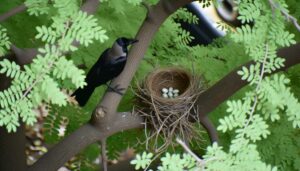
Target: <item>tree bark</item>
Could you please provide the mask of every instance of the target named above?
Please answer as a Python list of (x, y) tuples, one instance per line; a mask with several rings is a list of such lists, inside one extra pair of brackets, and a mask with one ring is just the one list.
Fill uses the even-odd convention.
[[(227, 99), (239, 90), (248, 84), (248, 82), (246, 81), (241, 80), (241, 76), (237, 74), (238, 69), (240, 71), (243, 66), (249, 67), (252, 63), (253, 65), (254, 61), (251, 61), (238, 67), (232, 71), (215, 84), (200, 95), (197, 102), (198, 107), (199, 115), (207, 115), (218, 106)], [(299, 64), (300, 60), (300, 43), (296, 44), (289, 47), (283, 48), (278, 50), (278, 55), (286, 60), (284, 64), (285, 66), (279, 70), (277, 70), (271, 74), (276, 73), (280, 71), (283, 71), (297, 64)]]
[[(154, 35), (157, 31), (162, 23), (166, 20), (166, 18), (174, 12), (179, 8), (193, 1), (191, 0), (161, 0), (154, 6), (148, 7), (148, 12), (146, 17), (135, 38), (140, 41), (133, 45), (129, 51), (127, 61), (124, 69), (122, 73), (116, 78), (112, 80), (111, 87), (119, 86), (127, 90), (128, 87), (138, 67), (140, 62), (143, 58), (150, 43)], [(100, 127), (104, 125), (114, 119), (114, 115), (122, 97), (118, 94), (111, 92), (106, 92), (96, 109), (93, 115), (91, 122), (96, 126)], [(105, 117), (99, 117), (98, 111), (104, 108), (105, 110)]]
[[(26, 143), (25, 130), (24, 126), (21, 122), (21, 125), (17, 130), (15, 133), (8, 133), (5, 127), (0, 127), (0, 171), (21, 171), (26, 170), (26, 162), (25, 147)], [(10, 86), (11, 80), (4, 75), (0, 73), (0, 91), (4, 90)], [(11, 60), (11, 61), (15, 61), (15, 56), (11, 54), (5, 56), (5, 58)]]
[(128, 112), (124, 112), (118, 113), (116, 115), (115, 121), (110, 123), (110, 125), (102, 129), (98, 129), (98, 128), (88, 123), (82, 126), (64, 139), (52, 148), (35, 163), (29, 167), (28, 171), (52, 171), (56, 170), (69, 160), (70, 158), (74, 156), (82, 150), (87, 146), (97, 141), (100, 141), (111, 135), (112, 135), (118, 132), (130, 129), (142, 127), (143, 119)]
[(0, 127), (0, 170), (3, 171), (22, 171), (26, 170), (26, 163), (25, 146), (26, 142), (24, 125), (21, 122), (21, 126), (16, 129), (18, 130), (14, 133), (8, 133), (5, 127)]
[[(116, 110), (122, 97), (118, 95), (119, 94), (107, 92), (99, 103), (93, 114), (91, 122), (86, 124), (71, 134), (55, 146), (39, 160), (34, 165), (29, 168), (29, 170), (55, 170), (62, 166), (66, 161), (79, 152), (88, 145), (94, 142), (99, 141), (115, 133), (120, 131), (134, 128), (138, 128), (142, 126), (143, 118), (125, 113), (117, 114)], [(112, 86), (118, 85), (123, 88), (127, 89), (139, 64), (143, 57), (154, 35), (166, 18), (180, 7), (192, 1), (193, 0), (161, 0), (157, 5), (148, 8), (148, 14), (136, 37), (140, 41), (129, 50), (128, 60), (123, 72), (115, 79), (112, 82)], [(239, 68), (230, 73), (216, 84), (199, 96), (198, 103), (200, 118), (205, 118), (201, 121), (208, 131), (212, 140), (217, 140), (217, 135), (215, 130), (206, 116), (221, 103), (247, 84), (247, 82), (241, 80), (240, 77), (235, 73)], [(289, 48), (281, 49), (278, 53), (281, 57), (283, 54), (286, 59), (284, 70), (300, 62), (300, 59), (298, 53), (300, 45), (298, 44)], [(89, 5), (85, 4), (83, 9), (90, 11), (95, 4), (99, 0), (86, 0), (91, 4)], [(22, 56), (22, 51), (19, 52), (20, 59)], [(31, 59), (35, 56), (30, 55)], [(16, 141), (20, 139), (12, 139)], [(30, 57), (26, 60), (29, 61)], [(8, 161), (6, 158), (4, 161)]]
[[(23, 124), (18, 128), (16, 133), (7, 133), (6, 129), (0, 126), (0, 171), (21, 171), (26, 170), (26, 163), (25, 146), (26, 144), (25, 129)], [(33, 58), (37, 55), (38, 52), (37, 49), (32, 48), (30, 49), (21, 49), (13, 45), (12, 44), (11, 51), (15, 54), (10, 54), (5, 56), (4, 58), (14, 61), (18, 64), (22, 66), (31, 63)], [(99, 0), (86, 0), (84, 4), (82, 5), (81, 10), (86, 12), (89, 14), (95, 13), (99, 5)], [(21, 12), (26, 10), (28, 8), (23, 4), (11, 10), (4, 14), (0, 15), (0, 23), (11, 17)], [(11, 85), (11, 80), (4, 75), (0, 73), (0, 92), (6, 89)], [(41, 171), (45, 168), (40, 168)]]
[[(213, 141), (218, 139), (217, 131), (213, 125), (209, 120), (207, 115), (220, 105), (220, 104), (226, 100), (242, 88), (247, 85), (248, 85), (248, 81), (241, 80), (241, 76), (237, 74), (238, 69), (239, 71), (244, 66), (248, 67), (252, 64), (254, 64), (254, 60), (249, 62), (240, 66), (228, 74), (215, 84), (211, 87), (205, 91), (198, 97), (197, 103), (199, 117), (204, 127), (208, 132), (211, 139)], [(276, 73), (280, 71), (284, 71), (293, 66), (300, 63), (300, 43), (297, 44), (290, 47), (279, 49), (277, 55), (285, 59), (284, 67), (272, 73), (272, 74)], [(269, 74), (265, 75), (266, 76)]]
[(13, 9), (9, 11), (4, 14), (0, 15), (0, 22), (2, 22), (9, 18), (10, 17), (22, 12), (26, 10), (28, 8), (24, 5), (26, 4), (23, 4), (19, 6), (14, 8), (15, 9)]

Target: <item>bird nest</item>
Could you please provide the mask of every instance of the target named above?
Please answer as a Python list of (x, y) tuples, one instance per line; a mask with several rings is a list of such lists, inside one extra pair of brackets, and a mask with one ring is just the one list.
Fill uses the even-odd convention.
[[(142, 83), (137, 85), (137, 88), (135, 92), (136, 96), (136, 101), (135, 112), (144, 117), (146, 121), (146, 128), (151, 128), (146, 141), (147, 149), (149, 144), (153, 147), (155, 152), (163, 152), (169, 145), (173, 145), (174, 138), (179, 137), (188, 142), (195, 138), (200, 138), (200, 134), (196, 130), (193, 123), (199, 121), (195, 105), (198, 95), (204, 90), (201, 77), (194, 76), (189, 72), (180, 68), (171, 67), (169, 68), (157, 69), (148, 75)], [(179, 90), (178, 96), (171, 98), (163, 97), (162, 89), (171, 88)], [(161, 137), (163, 141), (161, 144)]]

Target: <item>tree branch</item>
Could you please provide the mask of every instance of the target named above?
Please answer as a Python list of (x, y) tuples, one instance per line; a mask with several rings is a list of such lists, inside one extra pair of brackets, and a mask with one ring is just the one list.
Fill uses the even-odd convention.
[(218, 143), (219, 143), (219, 139), (218, 136), (217, 131), (213, 124), (209, 119), (207, 115), (203, 116), (200, 117), (200, 122), (203, 127), (207, 132), (209, 136), (211, 143), (217, 142)]
[[(82, 149), (88, 145), (96, 141), (100, 141), (105, 138), (117, 132), (124, 130), (135, 128), (142, 127), (143, 119), (139, 116), (128, 115), (128, 113), (117, 113), (115, 112), (122, 97), (114, 93), (107, 93), (103, 96), (103, 100), (98, 105), (93, 113), (93, 116), (91, 121), (92, 125), (88, 124), (80, 128), (62, 141), (47, 153), (32, 166), (29, 170), (54, 170), (58, 168), (62, 165), (69, 159), (76, 154)], [(119, 85), (127, 89), (132, 78), (150, 43), (153, 36), (163, 22), (171, 13), (176, 11), (180, 7), (192, 1), (193, 0), (162, 0), (150, 10), (152, 14), (148, 14), (152, 19), (146, 18), (136, 37), (140, 42), (133, 46), (129, 52), (127, 63), (122, 74), (112, 81), (112, 86)]]
[(103, 139), (102, 139), (100, 143), (101, 145), (101, 157), (102, 155), (101, 159), (102, 163), (101, 161), (102, 169), (103, 171), (107, 171), (107, 160), (106, 149), (107, 151), (106, 144), (106, 138), (105, 138)]
[[(149, 7), (148, 13), (145, 19), (136, 36), (136, 39), (140, 41), (131, 47), (129, 52), (127, 62), (123, 71), (117, 78), (112, 81), (111, 86), (113, 87), (117, 85), (120, 87), (127, 89), (137, 69), (140, 62), (143, 58), (148, 47), (155, 33), (156, 33), (160, 26), (165, 20), (165, 19), (179, 8), (193, 1), (191, 0), (161, 0), (154, 6)], [(93, 114), (91, 122), (96, 126), (101, 127), (110, 121), (114, 119), (114, 115), (117, 108), (121, 100), (121, 96), (115, 93), (107, 92), (103, 97)], [(99, 113), (97, 112), (102, 110), (104, 107), (106, 112), (104, 117), (99, 117)]]
[[(143, 119), (138, 116), (134, 116), (127, 113), (115, 113), (121, 99), (122, 98), (118, 94), (107, 92), (103, 97), (94, 112), (90, 123), (83, 126), (67, 137), (54, 147), (32, 166), (31, 166), (29, 170), (55, 170), (85, 147), (94, 142), (99, 141), (117, 132), (129, 129), (142, 127)], [(152, 39), (152, 38), (160, 26), (166, 18), (180, 7), (192, 1), (193, 0), (161, 0), (157, 5), (153, 6), (147, 15), (147, 17), (136, 36), (139, 42), (132, 47), (129, 52), (128, 60), (123, 72), (115, 79), (112, 82), (112, 86), (118, 85), (123, 88), (127, 89), (130, 82)], [(200, 96), (198, 100), (199, 112), (200, 117), (207, 119), (206, 115), (214, 109), (221, 103), (241, 88), (247, 84), (247, 82), (242, 81), (236, 73), (237, 70), (235, 70), (202, 94)], [(300, 62), (300, 57), (296, 58), (295, 53), (290, 56), (285, 56), (287, 60), (285, 69)], [(290, 50), (299, 50), (299, 44), (296, 46), (290, 47)], [(87, 0), (86, 3), (95, 4), (97, 0)], [(92, 6), (87, 5), (83, 10), (91, 10)], [(99, 111), (104, 111), (104, 117), (99, 117)], [(207, 131), (210, 131), (209, 126)], [(283, 54), (289, 53), (288, 51)]]
[[(97, 128), (89, 124), (87, 124), (73, 133), (57, 145), (47, 153), (28, 170), (38, 170), (40, 169), (45, 170), (46, 167), (49, 170), (54, 170), (58, 168), (66, 162), (70, 158), (76, 154), (86, 146), (94, 142), (99, 141), (115, 133), (125, 130), (135, 128), (142, 128), (143, 119), (141, 117), (132, 115), (129, 113), (119, 113), (111, 116), (115, 117), (107, 123)], [(200, 95), (198, 102), (199, 111), (200, 118), (202, 122), (209, 123), (208, 127), (204, 125), (208, 131), (213, 142), (217, 140), (217, 136), (215, 128), (212, 126), (207, 117), (207, 115), (221, 103), (227, 99), (237, 91), (246, 85), (247, 85), (247, 82), (241, 80), (239, 75), (235, 73), (242, 67), (238, 67), (209, 89)], [(276, 71), (276, 72), (284, 70), (299, 63), (300, 63), (299, 53), (300, 44), (297, 44), (288, 48), (280, 49), (278, 53), (279, 56), (283, 56), (286, 60), (285, 67), (280, 70)], [(254, 62), (250, 62), (242, 66), (248, 66)]]
[[(206, 128), (212, 141), (218, 140), (217, 132), (215, 128), (209, 120), (207, 115), (211, 112), (223, 102), (239, 90), (249, 83), (240, 79), (242, 78), (236, 73), (244, 66), (248, 67), (255, 62), (251, 61), (246, 64), (242, 65), (231, 72), (222, 79), (207, 90), (200, 95), (197, 102), (197, 105), (199, 113), (198, 113), (203, 126)], [(277, 54), (285, 59), (285, 66), (279, 70), (276, 70), (274, 73), (285, 70), (295, 65), (300, 63), (300, 42), (298, 44), (285, 48), (279, 50)]]
[[(241, 80), (241, 78), (237, 73), (237, 71), (242, 69), (241, 68), (244, 66), (248, 67), (255, 62), (251, 61), (237, 68), (228, 74), (215, 84), (200, 95), (197, 102), (199, 114), (201, 118), (201, 116), (207, 115), (223, 102), (226, 100), (236, 92), (248, 84), (248, 82), (246, 81)], [(285, 66), (279, 70), (276, 70), (274, 73), (281, 71), (283, 71), (299, 63), (300, 63), (300, 43), (297, 44), (286, 48), (284, 48), (280, 49), (277, 54), (286, 60), (284, 64)]]
[(22, 12), (26, 10), (27, 8), (25, 4), (23, 4), (21, 5), (16, 7), (5, 13), (1, 15), (0, 16), (0, 22), (2, 22), (9, 18), (10, 17)]
[(28, 171), (41, 171), (39, 170), (47, 171), (51, 171), (56, 170), (69, 160), (72, 157), (78, 153), (87, 146), (97, 141), (101, 141), (107, 137), (116, 133), (122, 131), (135, 128), (142, 128), (143, 118), (138, 116), (134, 116), (129, 112), (122, 112), (116, 114), (115, 120), (108, 124), (111, 126), (103, 127), (101, 130), (88, 123), (82, 126), (74, 132), (61, 141), (51, 149), (35, 163), (29, 167)]

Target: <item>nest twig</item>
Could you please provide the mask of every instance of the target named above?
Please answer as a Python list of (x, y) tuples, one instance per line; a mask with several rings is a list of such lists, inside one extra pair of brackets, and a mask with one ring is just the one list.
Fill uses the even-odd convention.
[[(195, 138), (200, 138), (200, 134), (196, 130), (191, 122), (198, 122), (199, 120), (196, 109), (195, 104), (197, 97), (203, 90), (203, 82), (201, 81), (201, 77), (194, 76), (187, 71), (180, 68), (168, 68), (158, 69), (148, 75), (142, 84), (137, 84), (136, 95), (136, 103), (135, 112), (146, 118), (147, 127), (152, 127), (151, 132), (146, 141), (147, 146), (149, 141), (153, 142), (154, 151), (158, 153), (162, 152), (171, 145), (173, 145), (173, 138), (180, 137), (188, 142)], [(178, 89), (180, 92), (179, 96), (172, 98), (166, 98), (162, 97), (161, 89), (167, 87), (172, 87)], [(164, 141), (162, 145), (158, 144), (161, 137)]]

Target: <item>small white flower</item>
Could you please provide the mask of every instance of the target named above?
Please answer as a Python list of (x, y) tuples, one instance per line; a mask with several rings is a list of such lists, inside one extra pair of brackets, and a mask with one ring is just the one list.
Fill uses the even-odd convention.
[(59, 125), (61, 126), (57, 129), (58, 131), (58, 135), (59, 137), (63, 137), (65, 135), (66, 129), (65, 125)]

